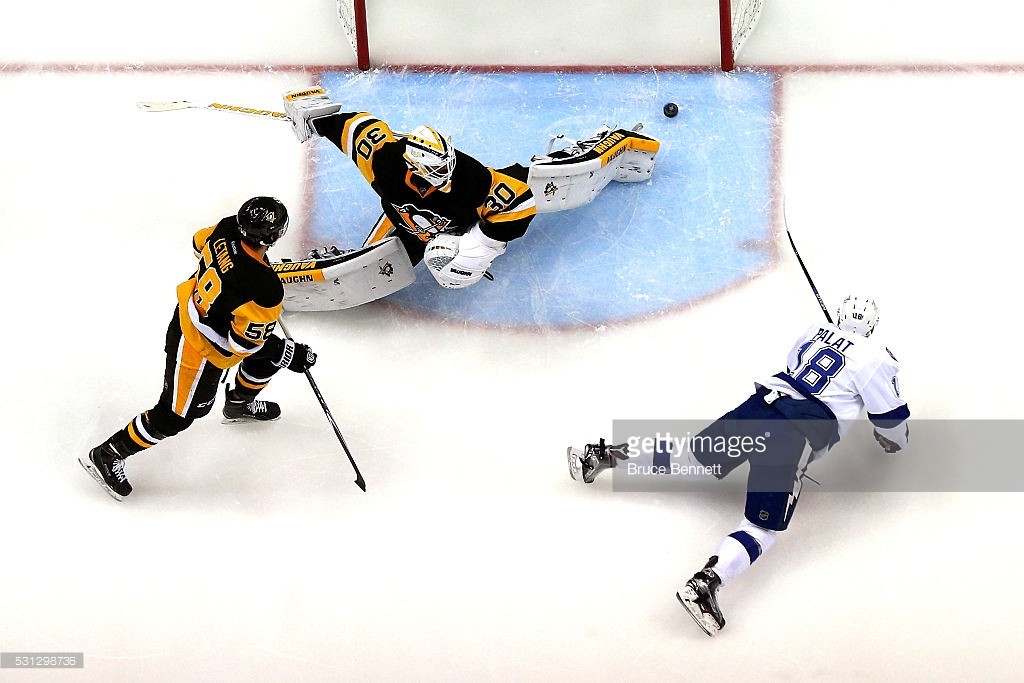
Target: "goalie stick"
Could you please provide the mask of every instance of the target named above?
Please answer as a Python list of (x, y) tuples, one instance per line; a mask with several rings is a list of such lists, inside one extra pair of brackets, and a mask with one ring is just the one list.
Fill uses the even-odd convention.
[[(362, 491), (366, 492), (366, 485), (362, 475), (347, 445), (341, 432), (315, 382), (308, 368), (304, 373), (313, 391), (336, 435), (356, 475), (355, 483)], [(283, 332), (287, 338), (293, 339), (283, 320), (279, 318), (279, 323)]]
[(783, 216), (786, 233), (793, 251), (809, 285), (819, 304), (828, 322), (833, 325), (833, 320), (799, 253), (789, 229), (788, 220), (786, 213), (786, 204), (784, 196), (783, 199)]
[(174, 101), (138, 101), (137, 105), (139, 109), (149, 112), (157, 112), (174, 111), (186, 109), (202, 109), (227, 112), (274, 120), (289, 121), (287, 115), (282, 112), (214, 102), (206, 105), (201, 105), (185, 100), (178, 100)]

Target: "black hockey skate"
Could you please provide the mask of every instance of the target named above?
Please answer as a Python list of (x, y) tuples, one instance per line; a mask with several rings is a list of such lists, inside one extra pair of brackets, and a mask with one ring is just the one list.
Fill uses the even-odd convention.
[(223, 410), (224, 423), (248, 422), (257, 421), (270, 421), (278, 419), (282, 414), (279, 405), (274, 402), (255, 399), (233, 399), (231, 390), (226, 387), (226, 398)]
[(81, 465), (114, 499), (120, 501), (132, 492), (132, 486), (128, 481), (124, 472), (124, 458), (117, 454), (107, 442), (92, 449), (87, 456), (78, 458)]
[(592, 483), (600, 472), (609, 468), (614, 468), (619, 460), (625, 460), (629, 458), (627, 454), (628, 444), (624, 443), (614, 446), (606, 446), (603, 437), (598, 444), (588, 444), (583, 451), (572, 447), (567, 448), (567, 457), (570, 475), (572, 479), (577, 480), (582, 479), (586, 483)]
[(701, 571), (697, 572), (676, 595), (677, 598), (697, 624), (708, 636), (715, 636), (725, 625), (725, 620), (718, 604), (716, 594), (721, 585), (721, 578), (711, 569), (717, 562), (717, 556), (713, 556)]

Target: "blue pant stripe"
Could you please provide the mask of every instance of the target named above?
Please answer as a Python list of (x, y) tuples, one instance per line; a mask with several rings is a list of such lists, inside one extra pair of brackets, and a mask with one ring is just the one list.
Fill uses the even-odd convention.
[(742, 531), (737, 531), (728, 535), (733, 538), (739, 542), (745, 549), (749, 556), (751, 565), (762, 553), (761, 545), (749, 534)]

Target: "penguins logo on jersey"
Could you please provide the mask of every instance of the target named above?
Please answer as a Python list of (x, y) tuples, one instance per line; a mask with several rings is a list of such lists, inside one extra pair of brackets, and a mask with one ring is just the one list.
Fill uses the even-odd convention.
[(395, 207), (403, 219), (404, 226), (408, 231), (421, 237), (431, 236), (448, 229), (451, 225), (451, 220), (431, 211), (422, 209), (410, 204)]

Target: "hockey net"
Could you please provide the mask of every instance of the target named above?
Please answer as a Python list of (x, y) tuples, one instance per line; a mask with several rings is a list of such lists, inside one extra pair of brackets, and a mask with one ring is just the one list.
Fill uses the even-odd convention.
[(741, 48), (756, 26), (763, 7), (763, 0), (719, 0), (720, 29), (721, 39), (721, 63), (723, 71), (731, 71), (735, 66), (735, 60)]
[(365, 4), (365, 0), (337, 0), (337, 9), (339, 18), (357, 59), (358, 68), (365, 71), (370, 68)]
[[(721, 66), (724, 71), (734, 70), (737, 56), (746, 41), (755, 29), (763, 8), (764, 0), (719, 0), (720, 35), (721, 51)], [(348, 39), (356, 56), (358, 69), (368, 70), (370, 66), (365, 0), (336, 0), (338, 16)]]

